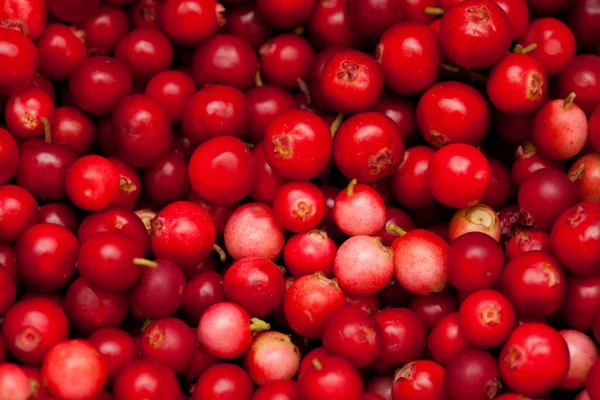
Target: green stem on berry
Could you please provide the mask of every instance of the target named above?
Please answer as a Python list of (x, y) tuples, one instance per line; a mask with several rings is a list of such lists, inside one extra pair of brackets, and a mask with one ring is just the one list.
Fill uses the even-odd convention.
[(332, 123), (330, 127), (330, 131), (332, 136), (335, 136), (335, 134), (339, 128), (345, 117), (345, 114), (341, 113), (339, 113), (336, 117)]
[(153, 320), (149, 318), (146, 318), (143, 323), (142, 328), (141, 326), (141, 331), (144, 332), (144, 331), (147, 327), (149, 325), (153, 322)]
[(226, 253), (219, 245), (215, 244), (213, 245), (213, 249), (219, 256), (219, 258), (221, 262), (225, 262), (227, 258)]
[(150, 268), (155, 269), (158, 267), (158, 263), (154, 261), (148, 260), (144, 258), (133, 258), (133, 264)]
[(51, 125), (49, 121), (46, 117), (42, 117), (41, 116), (40, 121), (44, 126), (44, 139), (45, 143), (52, 143), (51, 134)]
[(400, 227), (394, 224), (388, 224), (386, 229), (391, 232), (395, 233), (399, 236), (401, 237), (405, 235), (407, 232)]
[(260, 65), (259, 63), (255, 76), (255, 86), (258, 87), (262, 87), (263, 85), (263, 83), (260, 72)]
[(527, 54), (533, 51), (538, 47), (537, 43), (533, 43), (524, 47), (518, 43), (515, 47), (513, 51), (515, 52), (513, 53), (526, 54)]
[(443, 8), (439, 7), (425, 7), (424, 9), (424, 13), (427, 15), (438, 15), (440, 16), (445, 14), (445, 10)]
[(578, 180), (583, 178), (583, 177), (585, 170), (585, 164), (582, 164), (578, 167), (572, 172), (568, 174), (569, 179), (574, 183)]
[(307, 104), (311, 104), (312, 100), (310, 92), (308, 85), (303, 79), (299, 78), (297, 78), (297, 83), (299, 88), (301, 92), (305, 95)]
[(258, 332), (265, 331), (270, 329), (270, 324), (260, 319), (256, 318), (251, 318), (250, 329), (253, 332)]
[(576, 97), (577, 96), (575, 92), (571, 92), (564, 101), (563, 106), (565, 109), (569, 109), (572, 105)]
[(354, 193), (354, 187), (355, 187), (357, 183), (357, 179), (352, 179), (349, 183), (347, 187), (346, 194), (347, 192), (348, 197), (352, 196)]
[(316, 358), (312, 360), (311, 363), (313, 366), (317, 371), (321, 371), (323, 367), (321, 362)]

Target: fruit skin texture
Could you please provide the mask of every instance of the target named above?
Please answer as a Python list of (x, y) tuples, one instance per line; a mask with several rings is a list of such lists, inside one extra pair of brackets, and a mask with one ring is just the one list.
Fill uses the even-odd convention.
[(185, 322), (177, 318), (169, 317), (155, 320), (146, 326), (142, 333), (140, 349), (142, 357), (147, 358), (155, 359), (170, 367), (174, 372), (179, 373), (183, 372), (190, 364), (194, 357), (197, 344), (194, 333)]
[(532, 134), (532, 141), (541, 155), (552, 160), (565, 160), (573, 157), (579, 153), (584, 147), (588, 136), (588, 124), (586, 115), (580, 107), (572, 102), (570, 97), (565, 100), (553, 100), (545, 104), (537, 113), (533, 121)]
[(496, 359), (491, 355), (484, 351), (476, 349), (466, 349), (457, 353), (446, 366), (446, 373), (444, 377), (445, 390), (448, 400), (458, 400), (462, 399), (481, 400), (487, 400), (494, 397), (502, 388), (500, 381), (500, 373)]
[(561, 330), (559, 332), (568, 345), (570, 359), (569, 370), (567, 375), (560, 385), (560, 389), (565, 390), (572, 390), (582, 388), (585, 384), (585, 380), (588, 375), (590, 369), (598, 357), (598, 350), (595, 343), (585, 334), (581, 332), (573, 330)]
[(335, 243), (324, 230), (311, 230), (311, 231), (297, 234), (289, 238), (285, 245), (283, 253), (283, 258), (284, 264), (291, 275), (297, 278), (320, 271), (327, 277), (331, 277), (333, 273), (333, 267), (337, 251), (337, 247)]
[(536, 323), (527, 323), (515, 329), (501, 351), (499, 358), (501, 375), (503, 380), (511, 389), (528, 396), (540, 396), (559, 386), (564, 379), (569, 369), (569, 350), (563, 337), (555, 330), (547, 325)]
[(0, 389), (7, 399), (16, 400), (27, 400), (30, 396), (31, 393), (30, 382), (27, 376), (18, 365), (4, 362), (0, 364)]
[[(448, 58), (453, 62), (465, 68), (477, 69), (491, 66), (501, 59), (506, 53), (511, 43), (511, 25), (508, 17), (501, 7), (491, 0), (468, 0), (462, 2), (457, 6), (447, 11), (441, 21), (439, 37), (442, 49)], [(477, 47), (476, 53), (470, 50)]]
[(592, 114), (595, 108), (600, 105), (600, 95), (598, 92), (600, 88), (600, 55), (583, 54), (573, 58), (559, 76), (558, 89), (558, 93), (560, 97), (566, 97), (572, 92), (578, 93), (578, 104), (589, 117)]
[(316, 4), (317, 0), (257, 0), (257, 11), (260, 17), (265, 21), (269, 21), (269, 24), (276, 28), (285, 29), (290, 28), (294, 28), (302, 24), (310, 15)]
[(39, 63), (39, 58), (37, 49), (31, 40), (20, 31), (3, 27), (0, 27), (0, 40), (7, 44), (0, 49), (0, 81), (0, 93), (6, 95), (10, 95), (23, 89), (30, 85), (34, 78), (37, 72)]
[(361, 183), (372, 183), (391, 176), (399, 167), (404, 158), (404, 146), (401, 133), (397, 125), (388, 117), (380, 113), (372, 112), (365, 112), (353, 116), (343, 122), (335, 134), (333, 141), (333, 158), (336, 165), (345, 176), (351, 179), (356, 179)]
[(170, 368), (159, 362), (146, 359), (133, 361), (124, 367), (116, 377), (113, 388), (113, 395), (115, 400), (142, 399), (146, 398), (150, 400), (178, 400), (180, 395), (179, 383), (175, 374)]
[(570, 179), (574, 181), (574, 183), (578, 190), (582, 200), (591, 202), (600, 203), (600, 153), (595, 152), (591, 152), (576, 159), (569, 169), (568, 174)]
[(427, 346), (432, 356), (433, 360), (444, 366), (448, 364), (459, 351), (466, 349), (470, 347), (469, 343), (463, 337), (460, 329), (459, 322), (458, 313), (452, 313), (441, 319), (438, 324), (434, 327), (429, 336)]
[(123, 369), (130, 364), (135, 362), (139, 357), (140, 350), (135, 340), (125, 331), (115, 328), (104, 328), (93, 333), (88, 339), (94, 346), (96, 346), (106, 361), (108, 378), (107, 385), (112, 386), (115, 377)]
[(425, 348), (427, 340), (427, 328), (421, 317), (416, 313), (411, 310), (404, 308), (388, 308), (376, 312), (374, 316), (382, 331), (381, 352), (378, 361), (394, 365), (405, 363), (409, 361), (418, 359)]
[(403, 161), (400, 166), (392, 176), (390, 181), (392, 197), (397, 201), (405, 208), (412, 210), (426, 209), (435, 206), (437, 202), (430, 192), (428, 181), (429, 166), (431, 159), (435, 153), (435, 150), (428, 146), (415, 146), (406, 150)]
[(444, 368), (435, 362), (426, 360), (417, 360), (406, 364), (401, 368), (397, 370), (394, 376), (393, 391), (393, 397), (398, 399), (415, 400), (423, 399), (432, 400), (445, 400), (444, 387), (443, 385), (445, 372)]
[(244, 365), (255, 384), (260, 386), (273, 380), (288, 379), (292, 379), (297, 373), (301, 358), (301, 355), (297, 347), (292, 342), (289, 335), (274, 331), (265, 331), (256, 335), (250, 347), (244, 356)]
[(64, 398), (76, 400), (83, 400), (92, 398), (102, 390), (107, 378), (107, 371), (106, 362), (96, 348), (89, 341), (73, 340), (67, 340), (56, 345), (47, 353), (42, 366), (42, 372), (44, 381), (54, 395)]
[(581, 276), (596, 276), (600, 271), (600, 254), (597, 250), (600, 245), (600, 236), (588, 233), (595, 232), (600, 228), (600, 203), (582, 202), (566, 210), (557, 218), (551, 231), (550, 240), (552, 251), (560, 263), (562, 265), (571, 272)]
[(394, 276), (402, 288), (414, 294), (423, 295), (441, 291), (447, 285), (447, 256), (448, 244), (439, 236), (429, 231), (421, 229), (415, 229), (395, 240), (392, 246), (395, 267)]
[[(386, 84), (391, 91), (401, 95), (411, 95), (419, 93), (432, 86), (439, 74), (441, 62), (441, 51), (438, 36), (435, 31), (426, 25), (414, 22), (405, 22), (395, 25), (388, 29), (380, 39), (377, 49), (377, 60), (381, 65), (384, 73)], [(405, 68), (406, 65), (411, 65), (412, 72)]]
[(196, 383), (193, 391), (192, 400), (216, 399), (231, 400), (250, 400), (254, 389), (252, 382), (247, 372), (239, 366), (231, 364), (221, 363), (210, 367), (201, 374), (197, 383)]
[(355, 180), (349, 184), (347, 189), (341, 191), (335, 200), (333, 208), (333, 215), (336, 225), (345, 233), (350, 236), (361, 235), (374, 235), (385, 225), (386, 219), (386, 209), (382, 197), (371, 187), (364, 184), (356, 184)]
[(161, 26), (169, 38), (178, 44), (186, 46), (195, 46), (208, 39), (216, 33), (219, 26), (219, 7), (216, 0), (166, 0), (160, 6), (160, 12)]
[(315, 359), (305, 372), (300, 375), (298, 381), (300, 398), (304, 400), (322, 400), (333, 399), (358, 400), (363, 391), (363, 385), (358, 371), (347, 361), (340, 357), (330, 356), (321, 358)]
[(320, 188), (309, 182), (290, 182), (281, 186), (273, 201), (273, 209), (279, 223), (286, 229), (293, 232), (305, 232), (317, 228), (324, 218), (326, 209), (326, 200), (324, 195)]
[(102, 157), (94, 155), (90, 155), (81, 158), (73, 163), (66, 173), (65, 180), (65, 186), (66, 192), (70, 200), (77, 206), (86, 210), (93, 211), (102, 209), (108, 206), (116, 196), (119, 190), (119, 177), (116, 169), (111, 162)]

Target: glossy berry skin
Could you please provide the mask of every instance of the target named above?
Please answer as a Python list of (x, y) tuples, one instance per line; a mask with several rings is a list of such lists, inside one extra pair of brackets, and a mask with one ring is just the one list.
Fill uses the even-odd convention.
[(484, 351), (476, 349), (466, 349), (457, 353), (446, 366), (446, 372), (444, 378), (444, 386), (446, 395), (448, 400), (455, 400), (467, 398), (475, 400), (486, 400), (495, 397), (502, 388), (500, 381), (500, 373), (496, 359), (491, 355)]
[(545, 168), (550, 168), (564, 172), (564, 163), (561, 161), (550, 160), (537, 153), (537, 150), (533, 144), (526, 142), (524, 146), (519, 146), (516, 153), (516, 159), (511, 168), (511, 175), (514, 185), (518, 190), (527, 177), (528, 177), (537, 170)]
[(262, 142), (258, 142), (252, 150), (252, 154), (254, 158), (257, 171), (257, 181), (254, 187), (249, 194), (250, 198), (258, 202), (272, 205), (278, 190), (288, 181), (275, 173), (271, 167), (266, 161), (264, 155), (264, 146)]
[(321, 91), (324, 99), (334, 110), (346, 114), (352, 114), (369, 110), (377, 104), (382, 93), (384, 85), (384, 76), (382, 68), (370, 55), (354, 50), (345, 50), (337, 53), (327, 60), (320, 75)]
[(427, 146), (416, 146), (406, 150), (403, 161), (400, 166), (392, 176), (390, 183), (392, 196), (405, 208), (413, 210), (430, 208), (436, 205), (437, 202), (430, 192), (428, 181), (429, 165), (432, 158), (436, 151)]
[(360, 44), (362, 39), (361, 36), (352, 25), (350, 16), (346, 11), (346, 2), (342, 0), (335, 0), (327, 3), (317, 3), (307, 23), (307, 34), (312, 44), (318, 49), (324, 49), (341, 46), (346, 47)]
[(600, 95), (597, 93), (600, 86), (600, 56), (588, 54), (583, 54), (573, 58), (560, 74), (558, 82), (558, 95), (566, 98), (569, 94), (573, 92), (577, 93), (577, 103), (589, 117), (593, 113), (594, 109), (600, 105)]
[(221, 32), (244, 38), (257, 50), (272, 36), (272, 28), (268, 25), (260, 18), (256, 9), (256, 4), (250, 3), (239, 2), (233, 7), (227, 7), (226, 24), (221, 28)]
[(26, 190), (18, 186), (12, 185), (4, 185), (0, 187), (0, 212), (2, 219), (0, 222), (0, 242), (9, 243), (15, 242), (25, 230), (36, 223), (40, 220), (40, 214), (39, 209), (34, 197)]
[(228, 400), (250, 400), (252, 396), (254, 389), (251, 379), (247, 372), (237, 365), (224, 363), (220, 363), (210, 367), (202, 373), (193, 390), (192, 400), (201, 400), (210, 398)]
[(32, 41), (38, 38), (46, 26), (46, 2), (41, 0), (32, 0), (25, 2), (21, 2), (18, 0), (5, 1), (0, 9), (0, 16), (3, 26), (12, 28), (26, 33)]
[(514, 258), (531, 251), (542, 251), (546, 253), (550, 253), (550, 237), (548, 233), (542, 230), (534, 229), (529, 229), (520, 231), (514, 234), (506, 244), (505, 249), (505, 255), (507, 262), (512, 260)]
[(356, 179), (362, 183), (371, 183), (391, 176), (396, 170), (404, 158), (404, 147), (400, 131), (396, 124), (388, 117), (380, 113), (372, 112), (365, 112), (353, 116), (343, 122), (335, 134), (333, 142), (333, 157), (336, 165), (345, 176), (351, 179)]
[(498, 210), (508, 203), (513, 190), (512, 178), (508, 169), (502, 162), (494, 159), (488, 158), (491, 169), (491, 181), (485, 196), (484, 197), (481, 202), (494, 210)]
[(301, 358), (301, 354), (296, 345), (291, 340), (290, 336), (276, 331), (268, 331), (257, 334), (253, 340), (252, 344), (244, 356), (244, 366), (250, 375), (255, 384), (262, 385), (273, 380), (292, 379), (297, 373)]
[(220, 24), (220, 17), (219, 12), (223, 10), (216, 0), (165, 0), (160, 7), (160, 11), (161, 27), (169, 38), (176, 43), (185, 46), (193, 46), (197, 45), (213, 36), (216, 32)]
[(0, 366), (0, 390), (8, 397), (19, 400), (27, 400), (31, 394), (31, 383), (22, 368), (15, 364), (3, 362)]
[(284, 298), (286, 288), (282, 270), (271, 261), (258, 257), (252, 257), (239, 260), (230, 266), (224, 276), (223, 281), (223, 286), (225, 295), (229, 300), (237, 303), (243, 306), (252, 316), (260, 318), (268, 316), (280, 305)]
[(361, 36), (371, 41), (376, 40), (393, 25), (404, 19), (404, 9), (402, 1), (394, 0), (387, 0), (382, 2), (374, 1), (361, 1), (351, 0), (347, 6), (348, 12), (352, 26)]
[(577, 104), (573, 104), (571, 96), (565, 100), (553, 100), (545, 104), (538, 112), (533, 122), (532, 131), (532, 141), (541, 155), (552, 160), (565, 160), (578, 154), (584, 147), (587, 140), (587, 133), (588, 129), (587, 118), (584, 112)]
[(162, 205), (185, 199), (186, 199), (191, 189), (188, 173), (188, 163), (181, 155), (169, 152), (157, 160), (155, 164), (144, 172), (142, 185), (148, 198), (158, 205)]
[(174, 262), (184, 269), (194, 267), (204, 259), (212, 251), (216, 236), (215, 228), (210, 215), (203, 207), (187, 201), (180, 201), (171, 204), (162, 209), (153, 220), (150, 235), (152, 249), (156, 257)]
[(57, 23), (54, 23), (47, 26), (43, 33), (37, 42), (40, 62), (39, 69), (41, 74), (49, 79), (60, 81), (66, 80), (79, 63), (85, 59), (87, 55), (87, 51), (85, 43), (76, 34), (74, 30), (69, 26)]
[(42, 366), (42, 374), (45, 383), (53, 394), (65, 398), (79, 399), (92, 398), (102, 390), (107, 378), (107, 371), (106, 362), (96, 348), (89, 341), (75, 340), (67, 340), (56, 345), (47, 353)]
[(570, 358), (569, 369), (567, 375), (560, 385), (560, 389), (567, 390), (579, 389), (585, 385), (585, 381), (593, 364), (598, 357), (598, 349), (592, 339), (587, 335), (581, 332), (574, 330), (561, 330), (559, 332), (567, 344)]
[(428, 339), (427, 347), (434, 361), (444, 366), (448, 364), (459, 351), (469, 348), (470, 346), (463, 336), (459, 324), (458, 313), (453, 313), (442, 318), (436, 326), (432, 329)]
[(386, 219), (386, 209), (383, 200), (376, 190), (370, 186), (363, 184), (356, 184), (354, 179), (349, 185), (347, 189), (342, 190), (335, 199), (333, 210), (333, 215), (336, 225), (346, 234), (351, 236), (360, 235), (374, 235), (385, 225)]
[(576, 42), (573, 33), (565, 23), (555, 18), (541, 18), (530, 22), (527, 30), (519, 40), (519, 44), (525, 47), (535, 43), (538, 47), (528, 54), (540, 62), (550, 77), (558, 75), (573, 58), (576, 51)]
[(314, 51), (310, 43), (301, 36), (293, 34), (282, 34), (272, 38), (261, 46), (259, 50), (260, 59), (259, 60), (261, 73), (265, 80), (272, 84), (276, 85), (287, 90), (292, 90), (298, 88), (298, 79), (306, 81), (309, 74), (312, 61), (314, 57)]
[(520, 208), (528, 213), (535, 227), (540, 229), (549, 230), (557, 218), (563, 211), (577, 203), (579, 199), (579, 195), (576, 188), (564, 173), (550, 168), (546, 168), (537, 171), (532, 174), (524, 181), (519, 190), (518, 200)]
[(186, 285), (185, 276), (180, 267), (174, 263), (164, 260), (158, 260), (153, 263), (149, 263), (143, 268), (139, 282), (130, 290), (132, 305), (136, 307), (141, 313), (148, 317), (153, 319), (164, 318), (174, 314), (178, 310), (182, 303)]
[(219, 136), (234, 136), (240, 138), (245, 134), (248, 115), (246, 98), (240, 90), (230, 86), (209, 84), (193, 95), (185, 105), (181, 114), (184, 134), (194, 143), (202, 143)]
[[(13, 306), (15, 302), (17, 295), (17, 290), (15, 282), (7, 271), (3, 269), (0, 273), (0, 286), (3, 292), (0, 298), (0, 315), (3, 315), (10, 310)], [(6, 350), (3, 351), (6, 353)]]
[[(310, 338), (320, 338), (328, 318), (335, 312), (343, 308), (345, 304), (345, 299), (342, 291), (336, 281), (328, 279), (321, 273), (317, 273), (299, 278), (287, 289), (284, 300), (284, 308), (285, 316), (290, 327), (293, 331), (302, 336)], [(312, 310), (309, 315), (303, 310)]]
[(388, 206), (386, 209), (386, 222), (384, 226), (376, 235), (381, 238), (383, 244), (389, 247), (399, 237), (398, 233), (387, 228), (397, 226), (408, 232), (416, 228), (415, 224), (411, 217), (405, 212), (398, 208)]
[(317, 1), (315, 0), (257, 0), (257, 11), (260, 17), (274, 27), (281, 29), (294, 28), (302, 24), (310, 15)]
[(174, 53), (173, 46), (164, 33), (157, 29), (147, 28), (139, 28), (131, 31), (124, 36), (119, 42), (115, 50), (115, 58), (123, 63), (130, 72), (134, 81), (143, 83), (147, 82), (158, 73), (169, 69), (173, 63)]
[(154, 359), (159, 361), (171, 368), (176, 373), (181, 373), (189, 366), (195, 354), (196, 345), (196, 339), (193, 331), (184, 321), (171, 317), (156, 320), (147, 325), (142, 333), (141, 344), (140, 348), (142, 357)]
[(564, 302), (567, 290), (566, 276), (555, 258), (548, 254), (538, 251), (530, 251), (511, 260), (504, 271), (500, 284), (502, 291), (514, 306), (516, 311), (521, 315), (528, 316), (547, 316), (559, 309)]
[(146, 95), (132, 95), (125, 98), (117, 104), (115, 111), (112, 116), (113, 132), (112, 130), (113, 139), (121, 159), (133, 167), (147, 167), (153, 165), (159, 157), (166, 153), (173, 137), (170, 119), (166, 112), (156, 102)]
[(281, 114), (273, 119), (267, 128), (264, 139), (264, 155), (266, 160), (276, 173), (286, 179), (299, 180), (310, 180), (321, 174), (327, 166), (331, 155), (332, 141), (330, 130), (320, 117), (311, 112), (302, 110), (292, 110)]
[(315, 228), (320, 224), (324, 217), (326, 207), (324, 194), (317, 186), (309, 182), (290, 182), (281, 186), (274, 199), (273, 204), (273, 211), (278, 222), (286, 229), (293, 232), (305, 232)]
[(121, 7), (109, 4), (100, 4), (95, 10), (91, 16), (75, 25), (84, 39), (90, 55), (109, 55), (113, 52), (117, 44), (127, 33), (129, 29), (129, 22), (125, 10)]
[(566, 343), (562, 336), (555, 330), (547, 325), (536, 323), (527, 323), (515, 329), (501, 351), (499, 358), (500, 371), (503, 380), (511, 389), (529, 396), (540, 396), (559, 386), (567, 374), (569, 367), (569, 351)]
[(18, 301), (4, 316), (2, 327), (2, 336), (10, 353), (23, 362), (30, 364), (41, 364), (47, 352), (56, 344), (68, 338), (69, 332), (69, 323), (63, 309), (52, 301), (41, 297)]
[(255, 162), (251, 152), (247, 145), (239, 139), (231, 136), (222, 136), (206, 141), (195, 150), (189, 164), (189, 175), (193, 190), (204, 199), (219, 204), (229, 204), (239, 201), (249, 194), (256, 183), (257, 175)]
[(416, 122), (416, 109), (412, 102), (400, 96), (393, 95), (385, 92), (377, 104), (371, 111), (382, 113), (386, 115), (394, 121), (399, 128), (405, 145), (413, 144), (418, 138), (418, 128)]
[(373, 317), (361, 310), (346, 307), (331, 315), (324, 328), (323, 335), (323, 346), (330, 354), (342, 357), (351, 362), (358, 368), (367, 366), (376, 360), (380, 353), (381, 331), (379, 326)]
[[(429, 26), (415, 22), (404, 22), (389, 28), (381, 38), (377, 46), (377, 60), (381, 65), (384, 74), (387, 87), (394, 92), (401, 95), (411, 95), (420, 93), (432, 86), (439, 74), (442, 56), (438, 36)], [(410, 73), (404, 66), (409, 65), (418, 70), (418, 74)], [(361, 1), (354, 1), (353, 4), (361, 4)]]
[(484, 204), (480, 203), (473, 206), (458, 210), (453, 216), (448, 225), (448, 238), (452, 241), (465, 234), (471, 232), (481, 232), (487, 234), (495, 240), (500, 242), (502, 231), (501, 223), (496, 212)]
[[(454, 63), (466, 68), (478, 69), (491, 66), (500, 60), (506, 53), (511, 43), (511, 25), (508, 17), (501, 7), (491, 0), (480, 1), (476, 0), (467, 0), (462, 2), (457, 6), (447, 11), (442, 19), (439, 36), (442, 49), (448, 58)], [(479, 48), (477, 52), (469, 51), (474, 47)]]
[(95, 346), (106, 361), (107, 369), (107, 384), (112, 385), (114, 378), (124, 367), (138, 359), (140, 350), (134, 339), (126, 332), (116, 328), (104, 328), (93, 333), (88, 339), (91, 344)]
[(425, 348), (427, 340), (427, 330), (425, 324), (420, 316), (411, 310), (404, 308), (388, 308), (376, 312), (373, 317), (377, 320), (382, 332), (381, 351), (378, 361), (394, 365), (401, 364), (418, 359)]
[(181, 122), (182, 110), (187, 101), (196, 93), (196, 87), (195, 83), (190, 75), (186, 73), (174, 70), (170, 70), (157, 73), (148, 82), (145, 89), (145, 93), (161, 106), (169, 116), (173, 124)]
[(435, 153), (430, 162), (429, 169), (429, 188), (432, 194), (440, 203), (453, 208), (463, 208), (474, 205), (484, 197), (489, 187), (491, 180), (491, 168), (485, 156), (474, 147), (466, 144), (451, 144), (442, 148)]
[(270, 400), (274, 398), (280, 398), (280, 400), (294, 400), (298, 398), (298, 387), (297, 382), (289, 379), (280, 379), (276, 380), (272, 380), (267, 382), (259, 388), (257, 390), (254, 395), (253, 400)]
[(13, 94), (27, 87), (33, 80), (38, 70), (39, 60), (38, 52), (32, 41), (24, 34), (17, 30), (3, 27), (0, 30), (0, 40), (6, 44), (0, 51), (0, 63), (2, 67), (0, 70), (0, 93), (7, 95)]
[(516, 321), (515, 311), (512, 305), (506, 297), (500, 293), (492, 290), (480, 290), (471, 294), (463, 301), (459, 310), (459, 326), (462, 334), (467, 341), (474, 346), (487, 349), (499, 346), (505, 342), (515, 327)]
[[(462, 143), (477, 146), (481, 144), (485, 138), (490, 126), (490, 111), (489, 106), (482, 95), (474, 88), (463, 83), (452, 81), (448, 81), (435, 84), (424, 93), (417, 106), (417, 121), (422, 137), (433, 147), (439, 148), (448, 144)], [(445, 118), (440, 118), (441, 114)]]
[(442, 366), (432, 361), (424, 360), (417, 360), (406, 364), (395, 372), (392, 393), (394, 398), (412, 400), (422, 399), (435, 400), (441, 400), (446, 399), (444, 392), (444, 379), (445, 371)]
[(552, 251), (562, 266), (574, 273), (581, 276), (596, 276), (600, 270), (600, 256), (596, 250), (600, 240), (596, 235), (592, 235), (587, 232), (594, 232), (599, 227), (600, 205), (597, 203), (583, 202), (567, 209), (561, 214), (557, 218), (552, 229), (550, 237), (550, 243)]
[(286, 91), (277, 86), (269, 84), (253, 88), (245, 93), (248, 110), (248, 137), (252, 143), (257, 143), (263, 140), (268, 125), (274, 118), (284, 112), (296, 108), (295, 102), (292, 96)]
[(76, 105), (85, 111), (100, 116), (107, 115), (113, 110), (119, 101), (132, 92), (132, 78), (126, 67), (119, 61), (113, 58), (103, 56), (87, 57), (73, 70), (69, 77), (69, 89)]
[(62, 144), (69, 146), (79, 155), (86, 155), (91, 153), (97, 138), (95, 122), (87, 114), (75, 107), (65, 106), (55, 109), (54, 120), (51, 127), (51, 140), (53, 143)]
[(205, 270), (192, 277), (186, 284), (181, 305), (185, 314), (190, 322), (196, 323), (208, 308), (215, 304), (225, 301), (225, 296), (223, 288), (223, 276), (212, 270)]
[(27, 139), (44, 136), (44, 118), (51, 124), (54, 118), (54, 114), (55, 108), (53, 100), (44, 90), (34, 87), (30, 87), (12, 96), (7, 100), (4, 112), (7, 127), (10, 132), (19, 139)]
[(18, 261), (19, 274), (25, 284), (31, 289), (40, 293), (49, 293), (57, 290), (64, 286), (69, 280), (75, 271), (75, 266), (79, 245), (75, 236), (64, 227), (52, 224), (43, 223), (34, 225), (26, 230), (19, 238), (15, 246)]
[(450, 245), (448, 249), (447, 265), (448, 271), (448, 279), (451, 284), (458, 289), (469, 292), (473, 292), (477, 290), (492, 288), (499, 280), (502, 275), (504, 267), (504, 255), (501, 247), (499, 243), (488, 235), (478, 232), (469, 232), (455, 239)]
[(255, 53), (252, 47), (245, 39), (229, 35), (217, 34), (196, 49), (192, 61), (192, 74), (199, 87), (203, 87), (205, 84), (216, 83), (232, 86), (240, 90), (247, 90), (254, 82), (258, 61)]
[(572, 164), (568, 171), (569, 177), (573, 180), (582, 200), (593, 202), (600, 202), (600, 154), (596, 152), (591, 152), (580, 157)]
[(324, 400), (333, 398), (337, 398), (351, 400), (359, 400), (363, 390), (363, 385), (358, 370), (343, 358), (335, 356), (328, 356), (315, 359), (305, 372), (299, 376), (298, 382), (299, 388), (300, 398), (308, 400)]
[(320, 271), (327, 277), (331, 277), (333, 273), (333, 266), (335, 257), (337, 250), (337, 246), (330, 236), (323, 230), (313, 230), (296, 234), (289, 238), (286, 243), (284, 248), (283, 255), (284, 264), (289, 272), (296, 278), (314, 273)]
[(116, 196), (119, 190), (119, 177), (115, 168), (111, 162), (102, 157), (94, 155), (90, 155), (81, 158), (72, 164), (68, 170), (65, 177), (65, 186), (66, 192), (69, 198), (74, 204), (83, 209), (91, 211), (103, 209), (109, 205)]
[(487, 85), (487, 92), (491, 101), (498, 110), (505, 113), (513, 115), (524, 115), (537, 109), (543, 104), (545, 95), (548, 88), (548, 81), (543, 67), (537, 60), (530, 56), (523, 54), (514, 53), (506, 56), (498, 63), (495, 65), (490, 74)]
[(144, 360), (135, 360), (125, 366), (116, 376), (113, 387), (113, 394), (115, 399), (140, 398), (147, 398), (150, 400), (178, 400), (180, 395), (179, 383), (175, 374), (172, 370), (160, 362), (153, 360), (146, 359)]

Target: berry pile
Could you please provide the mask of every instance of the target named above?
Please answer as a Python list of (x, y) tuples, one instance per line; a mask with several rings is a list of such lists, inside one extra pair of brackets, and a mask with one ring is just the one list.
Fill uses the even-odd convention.
[(0, 400), (499, 400), (600, 399), (600, 8), (595, 0), (115, 0), (0, 0)]

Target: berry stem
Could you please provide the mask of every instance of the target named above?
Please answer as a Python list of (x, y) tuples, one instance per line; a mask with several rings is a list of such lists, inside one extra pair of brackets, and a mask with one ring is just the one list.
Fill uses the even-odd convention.
[(397, 225), (393, 224), (389, 224), (387, 227), (387, 229), (388, 231), (396, 233), (397, 235), (401, 237), (405, 235), (407, 232)]
[(149, 325), (154, 321), (150, 318), (146, 318), (143, 323), (142, 328), (141, 326), (141, 331), (144, 332), (148, 325)]
[(316, 358), (312, 360), (311, 363), (316, 370), (321, 371), (323, 367), (321, 362)]
[(257, 70), (255, 76), (255, 86), (258, 87), (262, 87), (263, 85), (263, 83), (260, 72), (260, 65), (258, 65)]
[(353, 195), (354, 193), (354, 187), (355, 187), (357, 183), (357, 179), (354, 179), (350, 181), (347, 187), (347, 188), (346, 192), (349, 197)]
[(445, 10), (443, 8), (439, 7), (425, 7), (424, 12), (427, 15), (438, 15), (440, 16), (445, 14)]
[(213, 249), (219, 256), (219, 258), (221, 262), (225, 262), (227, 258), (226, 253), (219, 245), (215, 244), (214, 243)]
[(525, 47), (522, 47), (521, 45), (521, 53), (523, 54), (527, 54), (533, 51), (538, 47), (537, 43), (533, 43)]
[(524, 159), (533, 156), (537, 154), (537, 150), (533, 143), (526, 141), (523, 146), (519, 146), (515, 154), (518, 159)]
[(585, 164), (580, 164), (579, 167), (568, 175), (569, 179), (574, 183), (578, 180), (583, 178), (583, 177), (585, 170)]
[(339, 128), (345, 116), (343, 113), (339, 113), (336, 117), (332, 123), (330, 127), (330, 131), (332, 136), (335, 136), (335, 134)]
[(564, 101), (563, 106), (566, 109), (570, 109), (576, 97), (577, 96), (575, 92), (571, 92)]
[(441, 65), (442, 69), (446, 70), (447, 71), (456, 73), (460, 73), (460, 69), (458, 67), (450, 65), (451, 64), (446, 63), (442, 63)]
[(299, 78), (297, 78), (297, 83), (300, 90), (306, 97), (307, 104), (311, 104), (312, 100), (310, 93), (310, 91), (308, 85), (303, 79)]
[(251, 318), (250, 329), (253, 332), (258, 332), (265, 331), (270, 329), (270, 324), (260, 319), (256, 318)]
[(299, 36), (303, 35), (305, 30), (303, 26), (299, 26), (294, 29), (294, 34), (298, 35)]
[(154, 261), (149, 260), (142, 258), (134, 258), (132, 262), (135, 265), (143, 266), (155, 269), (158, 267), (158, 263)]
[(45, 143), (52, 143), (51, 134), (51, 125), (49, 121), (46, 117), (42, 117), (41, 116), (40, 121), (44, 126), (44, 139)]

